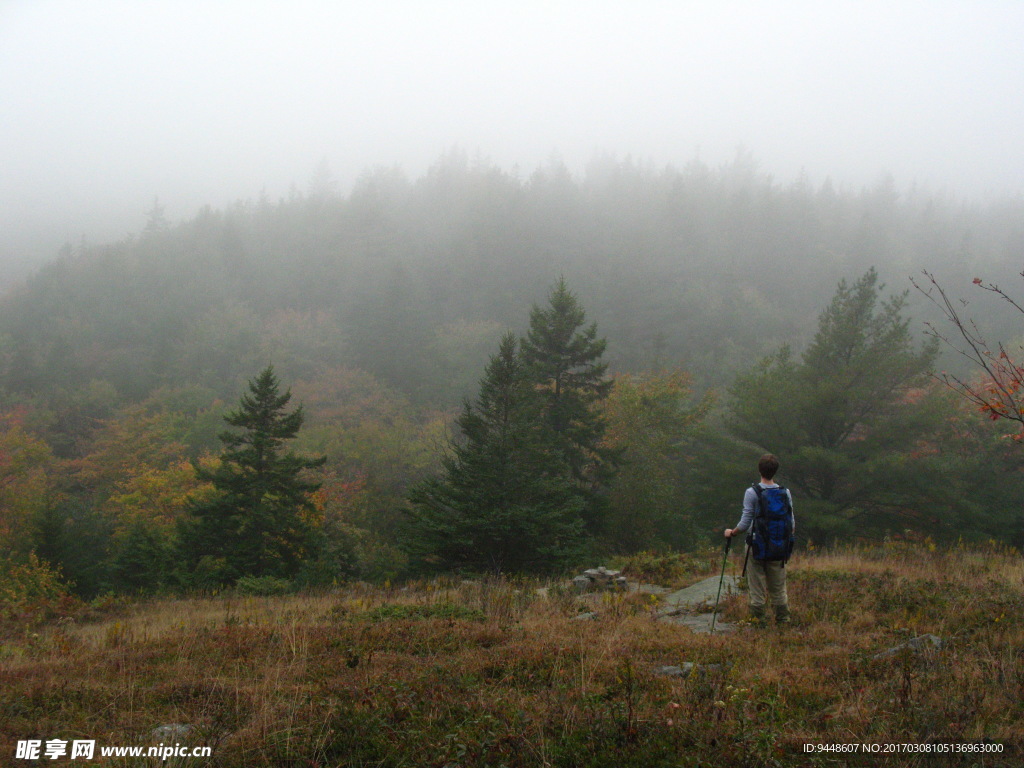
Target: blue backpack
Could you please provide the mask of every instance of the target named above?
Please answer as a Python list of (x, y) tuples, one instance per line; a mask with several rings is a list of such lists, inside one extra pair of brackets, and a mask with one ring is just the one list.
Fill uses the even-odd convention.
[(747, 537), (753, 559), (760, 561), (788, 561), (794, 546), (794, 521), (790, 497), (784, 486), (764, 488), (756, 482), (753, 486), (758, 498), (758, 505), (755, 509), (751, 532)]

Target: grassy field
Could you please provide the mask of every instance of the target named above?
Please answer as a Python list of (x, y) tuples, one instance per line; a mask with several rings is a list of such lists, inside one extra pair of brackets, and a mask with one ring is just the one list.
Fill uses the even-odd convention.
[[(39, 624), (7, 622), (0, 645), (0, 765), (32, 765), (14, 758), (17, 740), (95, 739), (98, 746), (152, 744), (154, 728), (175, 723), (190, 726), (182, 742), (212, 746), (212, 758), (39, 760), (48, 765), (315, 766), (703, 766), (954, 765), (1007, 766), (1024, 764), (1024, 563), (1018, 554), (999, 550), (941, 549), (920, 545), (888, 545), (797, 555), (790, 565), (790, 597), (796, 621), (788, 628), (739, 626), (733, 634), (703, 635), (654, 619), (658, 599), (640, 593), (579, 596), (559, 585), (533, 582), (436, 582), (378, 587), (354, 585), (329, 594), (268, 597), (228, 596), (118, 604)], [(925, 745), (945, 749), (942, 742), (1004, 752), (924, 754), (807, 753), (805, 745)], [(659, 576), (678, 585), (718, 571), (720, 553), (686, 557), (674, 571), (661, 562)], [(929, 632), (943, 639), (943, 649), (872, 656)], [(713, 666), (683, 678), (655, 674), (656, 668), (686, 662)], [(744, 596), (726, 598), (722, 620), (736, 623), (745, 616)], [(582, 611), (596, 611), (597, 620), (575, 620)]]

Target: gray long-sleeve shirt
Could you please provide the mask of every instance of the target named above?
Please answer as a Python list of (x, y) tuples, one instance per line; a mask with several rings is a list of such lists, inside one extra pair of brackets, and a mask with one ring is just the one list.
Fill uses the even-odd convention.
[[(758, 505), (758, 498), (757, 493), (752, 487), (748, 487), (744, 495), (742, 515), (739, 522), (734, 529), (734, 533), (746, 532), (752, 524), (754, 513)], [(766, 484), (762, 482), (758, 484), (764, 489), (778, 487), (776, 483)], [(787, 487), (786, 492), (789, 497), (791, 510), (793, 505), (792, 496)], [(793, 530), (795, 533), (795, 513), (793, 519)]]

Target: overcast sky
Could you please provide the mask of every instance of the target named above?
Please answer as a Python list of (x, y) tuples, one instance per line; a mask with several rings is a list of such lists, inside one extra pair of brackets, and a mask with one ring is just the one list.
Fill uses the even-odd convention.
[(237, 199), (284, 196), (293, 182), (303, 189), (324, 157), (345, 192), (367, 167), (398, 165), (414, 178), (453, 146), (527, 174), (556, 153), (576, 172), (598, 151), (681, 166), (697, 156), (712, 166), (728, 162), (742, 145), (783, 184), (805, 171), (815, 185), (830, 176), (837, 185), (858, 190), (890, 172), (901, 190), (916, 184), (958, 196), (980, 199), (1024, 190), (1024, 4), (1021, 0), (796, 2), (644, 1), (337, 0), (333, 2), (233, 0), (0, 0), (0, 261), (52, 255), (63, 242), (104, 242), (142, 229), (145, 212), (158, 195), (172, 221), (190, 217), (205, 203), (218, 208)]

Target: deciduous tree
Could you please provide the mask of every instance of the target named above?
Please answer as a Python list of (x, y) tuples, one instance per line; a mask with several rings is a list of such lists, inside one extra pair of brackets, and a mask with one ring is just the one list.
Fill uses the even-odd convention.
[(16, 414), (0, 415), (0, 555), (15, 552), (20, 560), (28, 555), (32, 541), (32, 530), (38, 516), (49, 500), (52, 482), (49, 472), (54, 461), (49, 446), (24, 428), (21, 417)]
[[(936, 339), (943, 342), (972, 364), (980, 372), (980, 380), (976, 381), (945, 372), (938, 375), (941, 382), (974, 404), (993, 421), (1006, 420), (1017, 423), (1019, 430), (1010, 437), (1019, 442), (1024, 441), (1024, 349), (1011, 350), (1004, 342), (990, 343), (974, 321), (965, 315), (966, 302), (962, 301), (960, 307), (948, 296), (933, 274), (925, 271), (926, 285), (913, 281), (915, 287), (937, 306), (955, 331), (952, 338), (932, 324), (928, 324), (929, 333)], [(973, 284), (996, 296), (1018, 312), (1024, 315), (1024, 305), (996, 284), (975, 277)]]
[(690, 377), (684, 372), (676, 370), (639, 375), (622, 375), (613, 379), (614, 385), (604, 405), (604, 414), (608, 424), (604, 443), (621, 454), (620, 468), (611, 485), (607, 537), (618, 552), (634, 552), (664, 544), (683, 546), (693, 543), (685, 540), (691, 528), (684, 516), (691, 507), (681, 477), (682, 452), (681, 442), (704, 417), (711, 407), (712, 399), (708, 394), (693, 404)]

